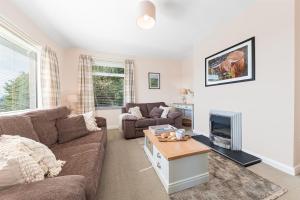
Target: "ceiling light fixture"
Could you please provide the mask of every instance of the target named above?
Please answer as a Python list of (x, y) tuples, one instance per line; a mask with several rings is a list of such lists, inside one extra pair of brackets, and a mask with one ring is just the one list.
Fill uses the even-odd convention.
[(144, 1), (140, 1), (139, 6), (139, 14), (137, 18), (137, 24), (140, 28), (145, 29), (150, 29), (155, 25), (156, 15), (156, 11), (155, 6), (152, 2), (147, 0), (142, 0)]

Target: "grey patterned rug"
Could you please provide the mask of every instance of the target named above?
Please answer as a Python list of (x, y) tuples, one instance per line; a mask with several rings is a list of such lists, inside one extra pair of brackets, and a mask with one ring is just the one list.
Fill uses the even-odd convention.
[(201, 185), (178, 192), (170, 195), (170, 200), (273, 200), (284, 194), (287, 190), (261, 177), (249, 170), (233, 162), (214, 152), (209, 152), (209, 181)]

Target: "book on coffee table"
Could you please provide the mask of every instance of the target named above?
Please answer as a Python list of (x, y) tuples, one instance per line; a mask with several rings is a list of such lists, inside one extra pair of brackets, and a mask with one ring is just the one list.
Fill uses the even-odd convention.
[(152, 134), (156, 135), (160, 135), (161, 133), (165, 133), (172, 132), (177, 130), (177, 128), (168, 124), (164, 125), (150, 126), (149, 125), (149, 130)]

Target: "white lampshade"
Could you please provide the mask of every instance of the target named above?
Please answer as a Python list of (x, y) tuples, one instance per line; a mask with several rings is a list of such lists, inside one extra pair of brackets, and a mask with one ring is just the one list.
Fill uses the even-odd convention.
[(145, 29), (151, 29), (155, 24), (156, 16), (156, 12), (154, 4), (150, 1), (146, 0), (144, 0), (139, 3), (139, 14), (137, 18), (137, 24), (140, 28)]

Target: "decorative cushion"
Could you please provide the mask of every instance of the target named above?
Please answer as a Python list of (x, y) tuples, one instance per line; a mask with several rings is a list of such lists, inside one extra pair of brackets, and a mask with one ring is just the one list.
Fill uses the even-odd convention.
[(172, 107), (166, 107), (160, 106), (159, 108), (163, 109), (163, 111), (161, 115), (161, 118), (167, 118), (167, 116), (169, 112)]
[(160, 118), (162, 114), (163, 110), (163, 109), (156, 107), (155, 107), (150, 111), (149, 116), (152, 118)]
[(0, 130), (1, 130), (0, 134), (13, 135), (19, 135), (39, 142), (40, 141), (38, 136), (33, 127), (30, 117), (24, 116), (2, 116), (4, 117), (0, 117)]
[(156, 102), (152, 103), (147, 103), (147, 108), (150, 115), (151, 110), (155, 107), (159, 107), (158, 108), (161, 106), (166, 107), (168, 106), (163, 102)]
[(63, 119), (61, 119), (56, 122), (56, 126), (58, 130), (58, 142), (60, 143), (64, 143), (83, 136), (88, 134), (88, 130), (87, 129), (85, 120), (83, 116), (82, 115), (78, 115), (78, 116), (71, 117)]
[(176, 119), (178, 117), (182, 115), (182, 113), (177, 111), (173, 112), (175, 111), (170, 111), (168, 114), (168, 118)]
[(140, 108), (140, 112), (141, 112), (143, 117), (149, 117), (149, 112), (147, 108), (147, 104), (145, 103), (137, 103), (139, 104), (133, 103), (127, 103), (126, 106), (126, 110), (128, 113), (130, 108), (138, 106)]
[(129, 109), (129, 113), (133, 115), (138, 119), (142, 119), (143, 117), (139, 107), (137, 106), (135, 107), (133, 107)]
[(90, 111), (92, 112), (88, 112), (81, 115), (84, 117), (84, 118), (87, 130), (90, 131), (97, 131), (102, 129), (98, 127), (96, 121), (95, 116), (93, 111)]

